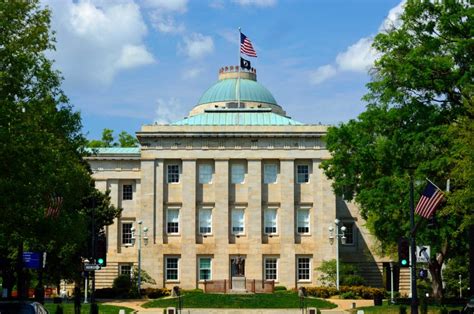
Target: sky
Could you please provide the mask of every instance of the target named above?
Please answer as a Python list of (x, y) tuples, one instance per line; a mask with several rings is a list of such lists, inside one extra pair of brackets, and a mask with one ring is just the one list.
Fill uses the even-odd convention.
[(123, 130), (133, 134), (144, 124), (167, 123), (181, 119), (196, 105), (201, 95), (216, 82), (219, 68), (228, 65), (237, 65), (239, 61), (239, 26), (252, 43), (259, 57), (249, 59), (257, 70), (257, 80), (271, 91), (276, 100), (292, 118), (303, 123), (335, 125), (357, 117), (366, 107), (361, 98), (367, 91), (365, 86), (370, 80), (368, 72), (378, 54), (370, 47), (374, 36), (396, 24), (402, 8), (401, 0), (139, 0), (42, 0), (43, 5), (52, 10), (52, 28), (55, 32), (57, 50), (47, 52), (64, 78), (63, 88), (75, 109), (81, 112), (84, 134), (90, 139), (99, 139), (104, 128), (114, 129), (116, 135)]

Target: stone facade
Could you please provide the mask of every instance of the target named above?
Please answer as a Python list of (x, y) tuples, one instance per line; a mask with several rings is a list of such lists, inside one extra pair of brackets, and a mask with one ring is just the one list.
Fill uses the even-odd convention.
[(356, 207), (337, 198), (332, 191), (331, 183), (320, 168), (321, 161), (330, 157), (323, 141), (328, 127), (319, 125), (144, 125), (137, 134), (141, 147), (133, 153), (99, 154), (88, 158), (97, 188), (111, 191), (112, 203), (123, 208), (122, 216), (107, 228), (108, 261), (105, 269), (97, 272), (97, 287), (110, 286), (114, 278), (137, 264), (138, 241), (130, 240), (130, 225), (138, 231), (140, 220), (148, 228), (147, 239), (142, 240), (141, 265), (160, 287), (180, 286), (185, 289), (202, 288), (204, 280), (230, 280), (237, 275), (237, 260), (245, 260), (242, 274), (246, 279), (265, 280), (275, 279), (275, 284), (291, 288), (308, 285), (319, 285), (317, 268), (323, 260), (335, 259), (335, 244), (330, 244), (328, 228), (338, 217), (350, 230), (350, 244), (340, 246), (341, 260), (359, 263), (371, 285), (383, 286), (383, 260), (375, 256), (375, 243), (366, 230)]

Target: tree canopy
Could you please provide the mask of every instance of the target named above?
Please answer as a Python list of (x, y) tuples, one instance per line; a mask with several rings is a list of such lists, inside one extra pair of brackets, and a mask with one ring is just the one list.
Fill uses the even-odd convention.
[(473, 28), (473, 12), (467, 3), (449, 2), (408, 1), (405, 5), (400, 25), (376, 36), (373, 46), (380, 54), (371, 72), (372, 79), (368, 86), (368, 92), (364, 98), (368, 103), (365, 111), (355, 119), (328, 130), (327, 146), (333, 157), (323, 163), (324, 172), (334, 181), (333, 186), (336, 192), (348, 200), (354, 199), (358, 204), (370, 230), (381, 241), (382, 249), (392, 251), (399, 237), (409, 235), (409, 181), (411, 176), (419, 183), (417, 189), (423, 188), (427, 177), (445, 190), (447, 180), (451, 179), (451, 193), (447, 193), (447, 205), (436, 214), (439, 221), (437, 229), (420, 228), (417, 239), (421, 243), (431, 245), (438, 253), (430, 264), (436, 297), (441, 295), (440, 280), (440, 268), (445, 258), (457, 253), (453, 248), (465, 245), (467, 228), (473, 223), (472, 203), (473, 199), (473, 113), (472, 82), (474, 51)]
[(113, 133), (114, 131), (110, 129), (104, 128), (102, 134), (101, 140), (90, 140), (88, 143), (88, 147), (92, 148), (109, 147), (138, 147), (138, 140), (134, 137), (125, 131), (120, 132), (118, 136), (118, 143), (114, 138)]
[[(1, 166), (0, 185), (0, 218), (0, 250), (2, 274), (10, 286), (16, 262), (16, 276), (20, 277), (22, 273), (21, 255), (23, 248), (48, 252), (50, 262), (55, 259), (76, 256), (83, 250), (88, 220), (84, 207), (84, 199), (93, 195), (101, 199), (100, 203), (109, 209), (110, 217), (118, 216), (118, 210), (110, 206), (106, 195), (98, 196), (91, 179), (89, 167), (83, 159), (86, 141), (81, 132), (81, 119), (79, 113), (74, 111), (62, 89), (60, 73), (53, 69), (52, 61), (46, 57), (45, 52), (54, 49), (54, 33), (50, 32), (50, 22), (51, 14), (49, 10), (41, 8), (38, 1), (2, 1), (0, 5), (0, 162)], [(58, 212), (51, 215), (51, 208)], [(110, 218), (104, 222), (110, 223)]]

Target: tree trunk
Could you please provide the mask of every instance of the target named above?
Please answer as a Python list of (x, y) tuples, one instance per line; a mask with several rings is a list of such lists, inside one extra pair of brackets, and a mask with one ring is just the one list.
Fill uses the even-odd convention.
[(437, 299), (442, 299), (443, 297), (443, 289), (442, 285), (441, 266), (443, 266), (437, 263), (439, 262), (434, 262), (429, 264), (429, 270), (431, 275), (432, 281), (432, 289), (433, 297)]
[(445, 259), (446, 253), (448, 249), (448, 242), (446, 241), (442, 244), (441, 252), (437, 254), (436, 258), (431, 258), (429, 265), (429, 270), (431, 275), (432, 281), (432, 289), (433, 297), (438, 299), (442, 299), (444, 295), (443, 291), (442, 280), (441, 270)]

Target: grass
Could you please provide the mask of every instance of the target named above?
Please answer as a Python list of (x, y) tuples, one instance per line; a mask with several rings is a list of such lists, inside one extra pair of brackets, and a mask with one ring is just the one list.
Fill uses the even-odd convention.
[[(362, 307), (350, 310), (351, 313), (357, 313), (357, 310), (364, 310), (364, 314), (378, 313), (391, 314), (399, 314), (399, 309), (400, 305), (389, 305), (385, 304), (381, 306)], [(439, 314), (441, 307), (437, 306), (428, 306), (428, 314)], [(447, 307), (448, 311), (456, 309), (460, 310), (463, 308), (459, 307)], [(406, 304), (406, 313), (410, 313), (410, 306)]]
[[(120, 306), (105, 305), (99, 304), (99, 314), (117, 314), (120, 309), (125, 309), (125, 313), (132, 313), (133, 311), (132, 309)], [(74, 314), (74, 303), (62, 303), (64, 314)], [(52, 314), (56, 313), (56, 311), (58, 304), (46, 303), (45, 308)], [(81, 304), (81, 314), (90, 314), (90, 304)]]
[[(300, 308), (299, 299), (296, 292), (288, 291), (279, 291), (272, 294), (210, 294), (193, 291), (188, 292), (184, 292), (182, 299), (183, 308)], [(177, 305), (177, 298), (161, 298), (144, 304), (143, 307), (148, 308), (164, 308)], [(337, 306), (332, 303), (321, 299), (311, 298), (307, 298), (306, 303), (308, 307), (313, 307), (329, 309)]]

